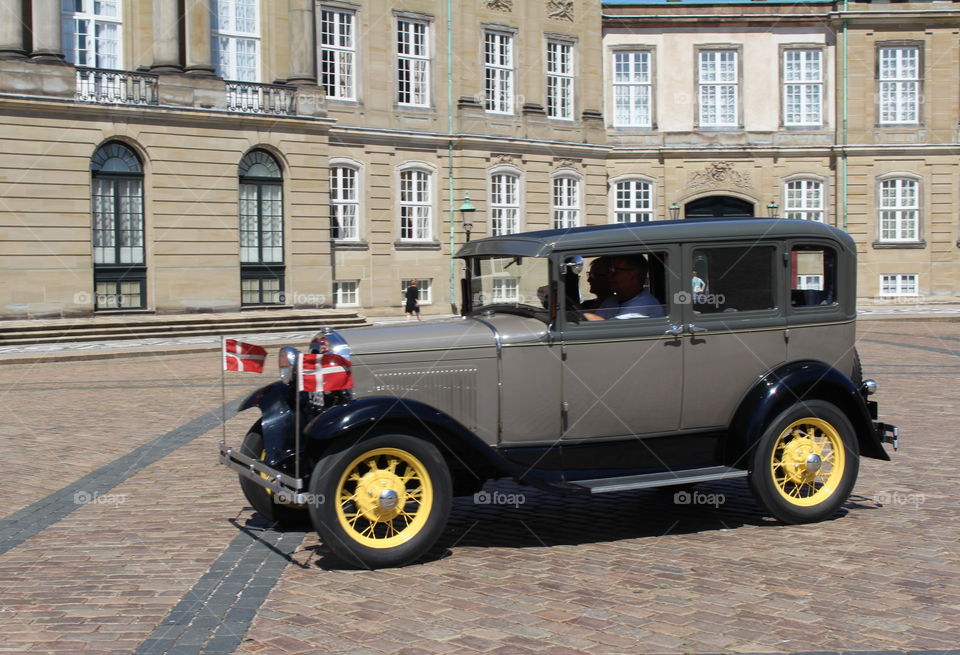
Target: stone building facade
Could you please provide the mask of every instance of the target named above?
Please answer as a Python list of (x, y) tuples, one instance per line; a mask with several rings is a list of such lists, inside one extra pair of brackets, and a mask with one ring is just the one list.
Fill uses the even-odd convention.
[(1, 0), (0, 22), (0, 317), (88, 315), (93, 312), (188, 312), (267, 307), (356, 306), (368, 312), (399, 311), (402, 286), (420, 279), (425, 313), (452, 311), (458, 270), (449, 255), (467, 239), (514, 231), (679, 216), (768, 214), (822, 220), (851, 231), (861, 252), (860, 296), (958, 295), (958, 42), (952, 3), (672, 3), (583, 0), (281, 0)]

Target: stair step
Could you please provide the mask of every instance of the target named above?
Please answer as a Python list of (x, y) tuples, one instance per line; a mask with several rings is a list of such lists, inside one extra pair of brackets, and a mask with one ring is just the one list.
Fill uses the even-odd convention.
[(588, 489), (591, 494), (650, 488), (680, 484), (692, 484), (702, 482), (744, 477), (748, 476), (748, 471), (726, 466), (715, 466), (702, 468), (662, 472), (612, 478), (604, 478), (588, 480), (568, 481), (570, 486)]

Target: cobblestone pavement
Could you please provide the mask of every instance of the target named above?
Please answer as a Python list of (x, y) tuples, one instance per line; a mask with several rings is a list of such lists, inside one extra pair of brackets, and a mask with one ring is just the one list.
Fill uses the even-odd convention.
[(957, 380), (960, 373), (960, 322), (861, 321), (859, 347), (867, 376), (877, 378), (882, 418), (900, 426), (903, 446), (890, 463), (864, 459), (855, 493), (835, 519), (808, 526), (782, 526), (761, 514), (742, 480), (698, 486), (690, 504), (675, 504), (672, 492), (628, 492), (583, 499), (561, 499), (503, 481), (488, 484), (488, 500), (512, 498), (512, 504), (475, 504), (472, 498), (458, 499), (442, 542), (427, 560), (400, 570), (356, 571), (336, 568), (314, 533), (270, 531), (247, 506), (234, 477), (216, 463), (216, 445), (223, 431), (234, 444), (257, 417), (250, 411), (218, 424), (221, 408), (273, 377), (232, 374), (222, 395), (216, 353), (0, 366), (0, 434), (5, 444), (0, 502), (0, 652), (93, 654), (164, 653), (348, 654), (487, 653), (505, 654), (652, 653), (948, 652), (960, 644), (960, 528), (951, 455), (957, 433)]

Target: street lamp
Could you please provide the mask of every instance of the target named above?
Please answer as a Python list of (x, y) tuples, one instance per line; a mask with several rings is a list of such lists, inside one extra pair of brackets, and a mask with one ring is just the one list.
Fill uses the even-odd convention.
[(469, 193), (467, 193), (463, 202), (458, 209), (461, 214), (462, 222), (466, 237), (466, 242), (470, 241), (471, 232), (473, 228), (472, 217), (472, 213), (476, 211), (470, 200)]
[(670, 214), (671, 220), (677, 220), (679, 217), (679, 213), (681, 208), (679, 204), (675, 201), (668, 207)]
[(779, 206), (775, 200), (773, 200), (765, 207), (767, 208), (769, 217), (773, 218), (777, 218)]

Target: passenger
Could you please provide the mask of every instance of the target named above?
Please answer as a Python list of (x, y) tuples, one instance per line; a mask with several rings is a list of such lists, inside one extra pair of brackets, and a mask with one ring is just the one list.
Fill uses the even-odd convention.
[[(610, 285), (618, 304), (617, 310), (612, 318), (620, 319), (664, 317), (665, 313), (662, 304), (652, 294), (645, 290), (648, 267), (646, 259), (640, 255), (633, 256), (617, 256), (613, 258), (609, 269)], [(597, 312), (585, 312), (584, 317), (589, 321), (605, 320), (606, 317)]]
[(589, 285), (589, 291), (596, 297), (585, 301), (581, 305), (581, 309), (606, 318), (614, 316), (619, 310), (619, 305), (610, 286), (610, 275), (609, 271), (612, 260), (610, 256), (602, 256), (593, 260), (589, 267), (587, 280)]

